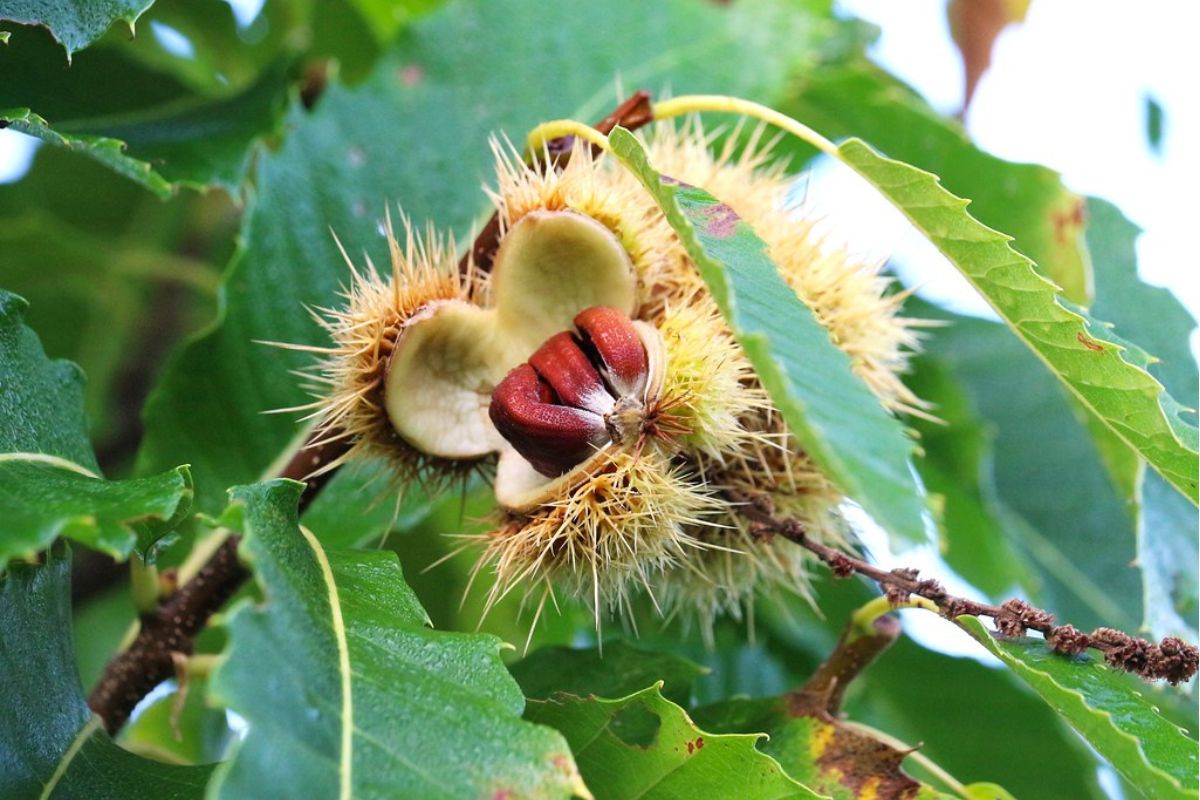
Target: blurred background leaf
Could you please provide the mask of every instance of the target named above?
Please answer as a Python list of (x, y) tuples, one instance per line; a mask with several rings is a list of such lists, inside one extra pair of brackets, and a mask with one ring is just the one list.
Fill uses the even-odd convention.
[(133, 754), (114, 744), (87, 706), (75, 669), (70, 637), (62, 635), (70, 629), (70, 556), (65, 547), (58, 547), (42, 565), (13, 564), (0, 579), (0, 599), (6, 612), (0, 620), (0, 668), (6, 676), (0, 697), (0, 792), (6, 797), (88, 797), (100, 800), (189, 800), (203, 797), (211, 767), (169, 766)]
[(0, 21), (9, 20), (30, 25), (44, 26), (65, 50), (66, 61), (70, 62), (73, 53), (88, 46), (118, 21), (124, 22), (129, 33), (133, 32), (135, 22), (154, 0), (81, 0), (68, 4), (45, 3), (34, 0), (5, 0), (0, 7)]

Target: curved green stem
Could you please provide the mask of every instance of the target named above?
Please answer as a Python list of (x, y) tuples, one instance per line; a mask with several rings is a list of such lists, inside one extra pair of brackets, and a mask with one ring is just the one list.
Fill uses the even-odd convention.
[(566, 119), (560, 119), (539, 124), (529, 134), (527, 138), (527, 149), (536, 154), (543, 150), (551, 140), (567, 136), (574, 136), (585, 141), (605, 151), (609, 149), (608, 137), (597, 129), (585, 123), (576, 120)]
[(132, 557), (130, 561), (130, 577), (134, 606), (139, 615), (152, 613), (157, 607), (160, 597), (160, 587), (158, 570), (155, 566), (148, 564), (139, 557)]
[(761, 104), (735, 97), (722, 95), (684, 95), (652, 105), (654, 120), (662, 120), (696, 112), (719, 112), (739, 114), (768, 123), (809, 143), (825, 153), (837, 157), (837, 147), (828, 139), (808, 126), (788, 116)]
[(872, 636), (876, 634), (874, 624), (876, 620), (892, 611), (909, 608), (919, 608), (936, 613), (940, 611), (939, 607), (929, 599), (913, 596), (908, 600), (898, 604), (894, 604), (885, 596), (880, 596), (868, 602), (852, 613), (848, 634), (848, 640), (852, 641), (863, 636)]

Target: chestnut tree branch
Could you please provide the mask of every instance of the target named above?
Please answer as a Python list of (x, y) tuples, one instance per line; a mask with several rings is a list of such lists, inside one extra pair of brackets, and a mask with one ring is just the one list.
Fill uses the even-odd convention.
[[(192, 653), (195, 637), (206, 625), (210, 616), (222, 606), (250, 576), (237, 557), (240, 536), (232, 534), (227, 537), (194, 577), (162, 600), (156, 609), (140, 616), (138, 633), (130, 647), (112, 659), (88, 699), (89, 706), (103, 721), (108, 733), (115, 733), (125, 722), (138, 702), (158, 684), (176, 674), (176, 658)], [(301, 447), (280, 474), (281, 478), (304, 480), (316, 469), (342, 455), (348, 447), (343, 439), (311, 447)], [(298, 503), (301, 514), (337, 471), (333, 470), (309, 479)]]
[(840, 710), (846, 689), (858, 675), (896, 641), (902, 631), (899, 619), (886, 613), (874, 615), (869, 621), (859, 621), (857, 613), (851, 618), (831, 654), (802, 686), (787, 696), (793, 714), (814, 715), (821, 711), (835, 717)]
[(889, 602), (898, 607), (920, 598), (935, 604), (939, 614), (951, 620), (963, 615), (990, 617), (1000, 633), (1007, 636), (1021, 636), (1031, 629), (1040, 632), (1054, 651), (1073, 656), (1091, 648), (1100, 651), (1108, 664), (1148, 680), (1165, 680), (1173, 685), (1188, 681), (1197, 672), (1200, 651), (1177, 637), (1167, 637), (1157, 644), (1103, 626), (1087, 634), (1068, 624), (1056, 625), (1054, 615), (1019, 599), (1010, 599), (998, 606), (951, 595), (937, 580), (920, 578), (917, 570), (910, 568), (882, 569), (810, 538), (798, 520), (777, 518), (771, 499), (765, 495), (749, 495), (738, 492), (726, 492), (727, 498), (735, 503), (739, 512), (753, 523), (757, 532), (763, 536), (781, 535), (816, 555), (839, 579), (858, 574), (877, 582)]

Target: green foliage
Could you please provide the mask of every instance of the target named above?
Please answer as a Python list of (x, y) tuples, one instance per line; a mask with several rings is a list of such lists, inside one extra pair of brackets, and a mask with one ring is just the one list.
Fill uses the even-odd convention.
[(700, 709), (695, 713), (700, 722), (719, 732), (764, 731), (769, 736), (760, 743), (760, 749), (777, 759), (788, 773), (824, 796), (839, 800), (878, 796), (905, 796), (920, 800), (934, 800), (945, 797), (930, 786), (919, 784), (901, 771), (900, 766), (904, 753), (862, 728), (848, 726), (824, 712), (818, 713), (803, 707), (801, 698), (785, 697), (765, 700), (733, 700)]
[(6, 0), (0, 8), (0, 21), (11, 21), (24, 24), (45, 26), (65, 49), (68, 62), (73, 53), (88, 46), (103, 34), (118, 20), (124, 22), (132, 33), (136, 21), (154, 0), (77, 0), (68, 4), (39, 2), (39, 0)]
[(24, 458), (10, 459), (0, 453), (0, 565), (15, 557), (32, 557), (39, 551), (47, 548), (59, 536), (69, 538), (120, 559), (126, 558), (135, 546), (144, 559), (155, 543), (182, 521), (190, 510), (192, 490), (190, 474), (184, 466), (157, 476), (123, 481), (106, 481), (57, 464)]
[(680, 798), (702, 796), (747, 798), (816, 798), (821, 797), (785, 775), (778, 762), (754, 748), (761, 734), (712, 734), (698, 728), (681, 708), (664, 698), (656, 685), (620, 699), (580, 698), (565, 694), (529, 702), (526, 717), (560, 730), (569, 742), (582, 775), (597, 800), (612, 798)]
[[(945, 403), (947, 383), (938, 386), (926, 378), (939, 369), (960, 396), (955, 425), (968, 420), (990, 440), (976, 469), (992, 510), (990, 532), (1003, 536), (982, 542), (990, 529), (948, 527), (954, 517), (947, 517), (946, 557), (951, 565), (971, 580), (994, 587), (1006, 583), (998, 593), (1010, 592), (1013, 579), (1037, 601), (1083, 629), (1103, 624), (1134, 631), (1140, 623), (1141, 595), (1137, 570), (1130, 566), (1136, 555), (1134, 524), (1122, 499), (1117, 495), (1091, 435), (1078, 423), (1075, 410), (1058, 383), (1002, 324), (962, 317), (925, 306), (913, 308), (918, 314), (952, 323), (930, 340), (911, 385), (935, 403)], [(935, 433), (926, 444), (926, 460), (935, 463), (971, 458), (971, 441)], [(971, 473), (950, 474), (960, 490), (970, 491)], [(999, 567), (980, 559), (980, 551), (1001, 554)], [(1018, 567), (1010, 567), (1005, 551), (1019, 553)], [(953, 494), (947, 494), (947, 511), (955, 514)], [(1036, 462), (1029, 463), (1031, 449), (1040, 453)], [(1052, 439), (1054, 448), (1041, 446)]]
[(0, 687), (0, 794), (7, 798), (90, 798), (94, 800), (189, 800), (203, 798), (211, 767), (170, 766), (133, 755), (112, 742), (88, 708), (81, 690), (71, 650), (70, 625), (70, 557), (64, 546), (48, 553), (44, 565), (11, 564), (0, 580), (0, 670), (6, 676)]
[(81, 375), (74, 365), (47, 359), (35, 334), (21, 323), (24, 300), (0, 289), (0, 523), (0, 567), (13, 557), (32, 557), (63, 535), (123, 560), (135, 546), (144, 558), (156, 542), (180, 523), (190, 508), (192, 493), (191, 475), (185, 466), (154, 476), (128, 481), (106, 481), (99, 478), (82, 411)]
[(1092, 654), (1072, 659), (1053, 653), (1039, 640), (997, 638), (974, 617), (961, 617), (958, 621), (973, 637), (999, 658), (1060, 714), (1123, 776), (1150, 797), (1196, 797), (1200, 767), (1197, 757), (1197, 743), (1177, 727), (1164, 719), (1145, 696), (1131, 685), (1127, 677), (1111, 670)]
[(853, 373), (851, 358), (831, 340), (829, 333), (782, 279), (762, 240), (732, 210), (703, 189), (685, 185), (654, 171), (636, 138), (619, 128), (611, 136), (612, 151), (635, 173), (655, 199), (690, 254), (734, 334), (799, 443), (848, 496), (862, 504), (877, 522), (899, 539), (910, 543), (925, 540), (922, 495), (907, 461), (913, 448), (898, 421), (891, 417), (863, 381)]
[[(300, 484), (282, 481), (234, 489), (232, 508), (243, 532), (242, 552), (253, 567), (266, 598), (263, 607), (241, 606), (229, 618), (230, 651), (212, 678), (210, 696), (240, 713), (252, 726), (249, 734), (218, 772), (215, 797), (393, 797), (454, 798), (502, 793), (532, 797), (565, 797), (578, 781), (567, 745), (551, 731), (520, 721), (524, 698), (499, 659), (500, 642), (490, 636), (430, 631), (426, 614), (404, 580), (394, 553), (326, 550), (296, 522)], [(264, 671), (274, 676), (264, 685)]]
[[(480, 4), (452, 3), (423, 19), (399, 37), (365, 81), (355, 89), (330, 85), (312, 113), (293, 105), (285, 124), (290, 132), (279, 151), (264, 156), (257, 170), (257, 192), (244, 217), (241, 248), (230, 266), (219, 323), (176, 356), (148, 402), (139, 468), (146, 473), (189, 460), (196, 476), (198, 507), (214, 514), (223, 505), (223, 486), (254, 481), (301, 431), (288, 416), (261, 413), (307, 401), (292, 371), (309, 363), (303, 356), (266, 347), (255, 340), (324, 345), (328, 339), (303, 308), (338, 305), (338, 290), (350, 277), (330, 231), (349, 244), (354, 258), (364, 251), (378, 264), (388, 263), (379, 227), (386, 210), (397, 204), (419, 224), (433, 219), (440, 228), (464, 232), (487, 203), (479, 187), (492, 169), (487, 137), (498, 132), (517, 139), (539, 121), (557, 116), (604, 114), (612, 104), (611, 80), (615, 72), (637, 65), (636, 80), (651, 86), (670, 80), (673, 90), (705, 89), (768, 95), (781, 86), (796, 48), (820, 34), (814, 21), (775, 2), (727, 11), (682, 0), (645, 6), (630, 0), (590, 7), (588, 14), (562, 14), (549, 26), (538, 8), (513, 0)], [(639, 37), (622, 35), (633, 17), (638, 18)]]
[(52, 145), (87, 155), (127, 178), (140, 183), (164, 199), (172, 193), (170, 183), (152, 168), (150, 163), (125, 154), (125, 143), (116, 139), (84, 133), (80, 134), (63, 133), (53, 129), (45, 119), (27, 108), (0, 109), (0, 122), (14, 131), (32, 136)]
[(1056, 286), (1036, 272), (1033, 263), (1009, 247), (1007, 237), (980, 224), (965, 211), (966, 202), (941, 188), (935, 176), (883, 157), (859, 140), (851, 140), (838, 147), (839, 157), (866, 178), (896, 205), (965, 275), (1008, 324), (1082, 402), (1195, 504), (1197, 500), (1198, 434), (1196, 427), (1181, 417), (1184, 409), (1146, 370), (1152, 359), (1144, 350), (1112, 333), (1110, 325), (1093, 319), (1086, 310), (1058, 299)]
[[(480, 620), (490, 580), (454, 537), (491, 531), (497, 517), (486, 481), (471, 477), (461, 497), (397, 484), (390, 464), (372, 461), (341, 470), (297, 521), (297, 484), (276, 481), (237, 488), (227, 522), (243, 534), (242, 555), (253, 578), (197, 640), (197, 653), (112, 740), (88, 710), (75, 664), (89, 686), (137, 617), (126, 580), (108, 578), (97, 595), (88, 580), (133, 551), (159, 560), (163, 589), (192, 572), (219, 537), (195, 518), (227, 509), (226, 487), (274, 477), (307, 430), (291, 416), (261, 413), (308, 401), (295, 370), (311, 361), (260, 342), (328, 343), (307, 309), (339, 306), (348, 275), (331, 230), (355, 259), (387, 264), (379, 221), (395, 206), (467, 243), (490, 209), (479, 184), (492, 181), (489, 135), (520, 140), (535, 123), (561, 116), (597, 120), (629, 91), (735, 93), (777, 107), (831, 137), (861, 136), (901, 163), (850, 140), (840, 154), (901, 207), (1001, 313), (1003, 324), (965, 318), (908, 298), (905, 314), (951, 323), (928, 331), (908, 383), (946, 423), (890, 419), (847, 368), (849, 363), (778, 277), (756, 236), (730, 218), (728, 241), (712, 231), (718, 200), (639, 168), (807, 450), (901, 543), (923, 540), (927, 498), (947, 564), (996, 601), (1017, 591), (1071, 623), (1196, 638), (1195, 428), (1176, 413), (1198, 403), (1191, 317), (1170, 294), (1138, 280), (1133, 225), (1103, 201), (1081, 202), (1050, 169), (998, 160), (865, 55), (868, 26), (835, 17), (829, 0), (569, 4), (548, 10), (520, 0), (272, 0), (246, 25), (223, 0), (0, 2), (0, 37), (0, 125), (41, 140), (31, 172), (0, 191), (0, 738), (2, 797), (182, 798), (226, 796), (561, 797), (584, 788), (602, 797), (886, 797), (896, 787), (925, 798), (952, 786), (967, 798), (1102, 798), (1096, 767), (1107, 762), (1146, 796), (1196, 797), (1196, 744), (1174, 726), (1196, 727), (1195, 707), (1180, 691), (1136, 685), (1089, 653), (1074, 661), (964, 622), (1002, 669), (930, 651), (903, 637), (847, 688), (843, 720), (802, 712), (793, 692), (831, 652), (849, 615), (872, 596), (858, 581), (817, 580), (812, 606), (775, 597), (758, 599), (755, 620), (719, 620), (711, 649), (641, 599), (635, 614), (640, 645), (612, 639), (599, 648), (589, 612), (563, 596), (530, 634), (517, 591)], [(814, 150), (784, 141), (776, 151), (799, 168)], [(186, 38), (186, 53), (150, 31), (152, 21)], [(621, 131), (611, 139), (624, 160), (641, 154)], [(526, 641), (529, 654), (504, 656), (500, 641)], [(62, 537), (78, 546), (74, 577)]]
[(26, 306), (25, 301), (13, 294), (0, 290), (0, 430), (0, 452), (40, 453), (61, 458), (94, 473), (98, 467), (88, 439), (87, 426), (82, 409), (82, 392), (83, 376), (73, 364), (47, 359), (36, 334), (21, 323), (22, 313)]
[(527, 698), (543, 700), (559, 692), (579, 696), (624, 697), (656, 682), (660, 683), (659, 691), (666, 700), (682, 706), (688, 705), (693, 682), (707, 671), (695, 663), (668, 653), (654, 653), (637, 648), (622, 640), (605, 643), (602, 651), (561, 647), (544, 647), (510, 666), (510, 670)]

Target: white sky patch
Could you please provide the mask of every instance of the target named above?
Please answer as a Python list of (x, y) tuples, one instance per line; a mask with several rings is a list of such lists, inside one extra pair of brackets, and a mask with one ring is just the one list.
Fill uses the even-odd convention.
[(11, 130), (0, 129), (0, 184), (12, 183), (21, 179), (28, 171), (32, 164), (33, 158), (41, 142), (33, 137)]
[(183, 33), (168, 25), (157, 20), (150, 20), (150, 26), (151, 32), (160, 45), (169, 53), (180, 58), (189, 59), (194, 57), (194, 48), (191, 42)]
[[(919, 569), (922, 577), (937, 579), (951, 594), (986, 603), (988, 599), (975, 588), (958, 576), (940, 556), (933, 544), (918, 546), (894, 554), (890, 549), (886, 532), (876, 524), (856, 504), (846, 503), (842, 508), (848, 520), (854, 527), (871, 562), (885, 569), (908, 567)], [(985, 650), (964, 631), (933, 613), (920, 609), (908, 609), (900, 612), (905, 633), (914, 640), (928, 648), (948, 655), (971, 658), (989, 666), (1001, 667), (1001, 662)]]
[(266, 0), (227, 0), (232, 10), (237, 24), (239, 28), (244, 29), (250, 26), (260, 14), (265, 4)]

